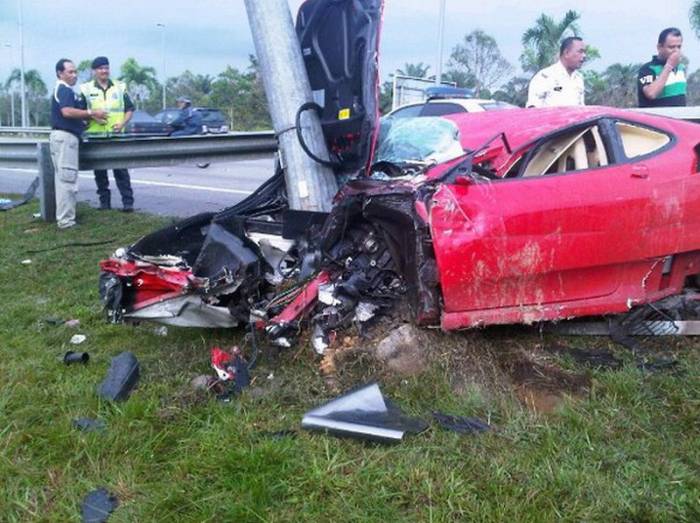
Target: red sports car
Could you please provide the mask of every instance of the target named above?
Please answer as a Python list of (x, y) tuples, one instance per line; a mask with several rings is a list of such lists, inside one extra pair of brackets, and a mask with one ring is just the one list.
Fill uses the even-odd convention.
[[(338, 93), (349, 93), (362, 103), (353, 122), (335, 121), (336, 109), (321, 118), (330, 149), (337, 154), (338, 173), (350, 178), (337, 195), (330, 215), (288, 210), (282, 169), (247, 200), (218, 214), (204, 213), (152, 234), (102, 263), (101, 292), (111, 319), (152, 320), (177, 325), (230, 327), (251, 320), (279, 345), (288, 345), (304, 319), (314, 326), (313, 342), (321, 351), (342, 327), (364, 324), (379, 313), (405, 314), (418, 324), (457, 329), (491, 324), (524, 323), (617, 313), (682, 292), (690, 278), (700, 274), (700, 127), (696, 124), (641, 113), (602, 107), (527, 109), (379, 122), (376, 116), (376, 71), (370, 65), (375, 59), (381, 1), (360, 1), (367, 11), (359, 12), (355, 3), (317, 0), (304, 3), (302, 9), (347, 9), (346, 17), (318, 17), (322, 20), (342, 19), (357, 31), (324, 33), (313, 53), (323, 53), (325, 43), (338, 54), (337, 36), (344, 33), (354, 66), (342, 81), (312, 65), (334, 61), (304, 53), (313, 88), (326, 90), (326, 100), (339, 100)], [(300, 38), (314, 36), (313, 16), (299, 17)], [(347, 34), (356, 34), (371, 45), (357, 46)]]

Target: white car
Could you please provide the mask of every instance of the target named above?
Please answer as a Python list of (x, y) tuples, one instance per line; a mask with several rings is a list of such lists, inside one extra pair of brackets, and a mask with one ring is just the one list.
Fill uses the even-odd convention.
[(448, 114), (479, 112), (512, 109), (518, 107), (508, 103), (491, 99), (461, 98), (436, 98), (429, 99), (425, 102), (404, 105), (388, 113), (385, 117), (398, 118), (425, 116), (440, 116)]

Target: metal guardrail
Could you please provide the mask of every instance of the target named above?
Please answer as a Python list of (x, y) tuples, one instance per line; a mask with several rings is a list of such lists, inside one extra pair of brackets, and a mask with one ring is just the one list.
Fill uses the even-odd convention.
[(48, 127), (22, 127), (0, 126), (0, 137), (45, 137), (47, 140), (51, 129)]
[[(79, 151), (79, 169), (83, 170), (167, 166), (188, 162), (206, 162), (226, 160), (235, 160), (268, 157), (277, 150), (277, 139), (272, 131), (179, 137), (120, 138), (108, 139), (95, 139), (81, 144)], [(46, 221), (55, 221), (55, 196), (54, 171), (50, 156), (49, 144), (46, 139), (16, 138), (1, 138), (0, 143), (0, 168), (28, 168), (37, 165), (40, 179), (40, 203), (42, 218)]]

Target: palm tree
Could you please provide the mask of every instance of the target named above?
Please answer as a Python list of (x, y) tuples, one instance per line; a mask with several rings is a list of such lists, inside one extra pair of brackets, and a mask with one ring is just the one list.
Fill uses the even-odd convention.
[(690, 22), (691, 26), (695, 32), (696, 36), (700, 37), (700, 0), (695, 0), (692, 5), (689, 14)]
[(156, 76), (156, 72), (154, 68), (149, 66), (142, 66), (133, 58), (129, 58), (121, 65), (121, 74), (118, 79), (125, 82), (129, 91), (135, 95), (135, 104), (139, 110), (142, 100), (146, 100), (158, 91), (159, 85)]
[(418, 78), (425, 78), (430, 67), (429, 65), (426, 65), (422, 62), (416, 64), (408, 63), (404, 64), (403, 69), (396, 70), (398, 74), (404, 76), (408, 76)]
[(553, 63), (557, 58), (561, 40), (567, 36), (575, 36), (579, 34), (580, 30), (577, 22), (580, 18), (580, 14), (570, 9), (565, 14), (561, 21), (556, 21), (550, 16), (543, 14), (536, 20), (535, 25), (527, 30), (522, 37), (522, 42), (525, 48), (520, 58), (523, 70), (533, 73)]
[[(46, 112), (46, 105), (45, 98), (48, 92), (47, 87), (40, 74), (36, 69), (30, 69), (24, 73), (27, 103), (27, 108), (30, 124), (32, 119), (34, 120), (34, 125), (39, 125), (42, 118)], [(21, 84), (21, 69), (15, 68), (6, 81), (4, 88), (10, 91)]]

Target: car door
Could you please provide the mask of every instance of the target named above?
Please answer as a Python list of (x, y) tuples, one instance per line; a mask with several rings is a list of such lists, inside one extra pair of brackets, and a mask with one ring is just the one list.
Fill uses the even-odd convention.
[[(475, 183), (459, 179), (455, 183), (442, 185), (433, 196), (430, 219), (446, 314), (448, 327), (468, 326), (482, 322), (531, 321), (563, 316), (569, 311), (610, 312), (611, 307), (625, 308), (623, 294), (628, 292), (629, 275), (649, 263), (640, 261), (645, 255), (644, 220), (649, 218), (651, 184), (633, 174), (633, 168), (622, 164), (617, 131), (612, 120), (603, 119), (557, 132), (536, 142), (522, 161), (517, 178)], [(473, 313), (460, 316), (465, 310)]]

